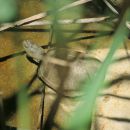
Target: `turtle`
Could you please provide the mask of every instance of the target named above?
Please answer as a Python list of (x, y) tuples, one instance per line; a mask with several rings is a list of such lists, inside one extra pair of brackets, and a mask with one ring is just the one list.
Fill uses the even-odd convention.
[[(38, 69), (38, 77), (48, 86), (55, 91), (61, 91), (61, 93), (66, 94), (64, 93), (72, 95), (75, 91), (79, 91), (80, 87), (85, 81), (85, 79), (87, 79), (91, 78), (91, 77), (99, 67), (101, 63), (102, 62), (98, 59), (93, 57), (90, 57), (88, 54), (81, 51), (76, 51), (72, 49), (64, 48), (51, 48), (47, 50), (43, 49), (42, 47), (35, 43), (29, 40), (27, 40), (23, 42), (23, 46), (26, 52), (27, 56), (32, 58), (35, 62), (40, 63), (41, 63)], [(55, 53), (58, 51), (60, 53)], [(63, 54), (65, 56), (60, 56)], [(62, 91), (60, 90), (61, 88), (62, 90)]]
[[(71, 114), (80, 103), (80, 100), (76, 100), (80, 97), (85, 93), (81, 91), (82, 85), (87, 79), (91, 79), (92, 76), (94, 76), (95, 72), (99, 67), (101, 65), (101, 61), (96, 58), (90, 56), (86, 53), (80, 51), (76, 51), (72, 49), (66, 48), (56, 47), (50, 48), (46, 50), (41, 47), (37, 44), (31, 41), (27, 40), (23, 42), (23, 46), (26, 52), (27, 56), (32, 58), (35, 62), (37, 62), (39, 66), (38, 69), (38, 74), (37, 74), (40, 80), (44, 83), (45, 87), (44, 109), (44, 125), (45, 127), (47, 123), (50, 127), (56, 123), (59, 128), (64, 128), (64, 123), (65, 119), (71, 116)], [(46, 126), (45, 129), (47, 129)]]

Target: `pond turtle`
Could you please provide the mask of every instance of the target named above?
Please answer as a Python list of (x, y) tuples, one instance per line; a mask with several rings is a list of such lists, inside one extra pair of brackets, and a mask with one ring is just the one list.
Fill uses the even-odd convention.
[(85, 79), (87, 79), (91, 77), (91, 76), (97, 69), (101, 63), (99, 60), (93, 57), (87, 56), (89, 55), (80, 51), (75, 51), (71, 49), (63, 48), (53, 48), (46, 50), (45, 50), (41, 47), (31, 41), (28, 40), (23, 42), (23, 46), (27, 54), (27, 56), (31, 57), (35, 62), (40, 63), (41, 61), (41, 63), (38, 69), (38, 75), (41, 80), (48, 86), (52, 88), (53, 90), (61, 92), (63, 94), (70, 94), (72, 97), (72, 93), (76, 92), (74, 91), (79, 91), (80, 87), (85, 81)]

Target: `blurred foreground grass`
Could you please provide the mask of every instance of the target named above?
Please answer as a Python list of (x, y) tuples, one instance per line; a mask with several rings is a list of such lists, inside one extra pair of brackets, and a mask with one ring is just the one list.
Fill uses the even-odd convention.
[[(83, 130), (87, 128), (89, 130), (90, 123), (92, 118), (92, 113), (91, 115), (94, 106), (96, 97), (99, 90), (101, 88), (104, 86), (104, 81), (106, 73), (107, 75), (107, 70), (112, 60), (112, 57), (116, 50), (123, 44), (126, 39), (128, 35), (128, 30), (125, 26), (125, 22), (126, 20), (130, 20), (130, 10), (128, 9), (125, 14), (114, 35), (112, 44), (109, 53), (101, 67), (97, 72), (95, 76), (90, 80), (92, 81), (86, 81), (86, 82), (83, 87), (82, 91), (86, 92), (84, 98), (83, 96), (80, 100), (84, 101), (83, 102), (79, 108), (77, 108), (76, 112), (74, 112), (72, 117), (69, 122), (67, 121), (66, 129), (69, 130)], [(62, 47), (66, 46), (67, 42), (66, 41), (77, 35), (77, 32), (75, 32), (71, 35), (69, 35), (65, 36), (62, 32), (61, 30), (63, 26), (57, 24), (57, 20), (65, 16), (66, 17), (74, 17), (78, 18), (83, 15), (82, 14), (83, 10), (84, 7), (79, 7), (78, 9), (70, 10), (64, 12), (64, 16), (63, 15), (62, 13), (58, 14), (55, 12), (51, 13), (54, 14), (50, 16), (53, 22), (54, 36), (57, 46), (61, 46)], [(29, 99), (28, 98), (27, 91), (25, 85), (21, 85), (21, 86), (18, 98), (18, 109), (19, 117), (18, 115), (19, 121), (19, 126), (30, 129), (30, 118), (28, 106)], [(8, 22), (15, 18), (17, 13), (16, 1), (12, 0), (10, 2), (2, 0), (0, 0), (0, 21), (3, 22)], [(66, 0), (56, 0), (55, 2), (51, 0), (48, 1), (46, 1), (47, 7), (51, 10), (55, 10), (66, 4)], [(82, 25), (78, 25), (74, 26), (75, 29), (78, 30), (82, 29)], [(70, 0), (70, 3), (74, 1)], [(19, 85), (19, 81), (17, 81), (18, 83)]]

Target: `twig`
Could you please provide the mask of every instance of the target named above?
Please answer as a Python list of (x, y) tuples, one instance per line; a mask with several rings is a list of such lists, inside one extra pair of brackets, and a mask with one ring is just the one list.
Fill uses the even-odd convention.
[(40, 111), (40, 130), (43, 130), (44, 118), (44, 108), (45, 94), (45, 86), (42, 87), (42, 91), (41, 95), (42, 93), (41, 98)]
[(112, 2), (107, 0), (103, 0), (107, 6), (111, 9), (112, 12), (118, 15), (119, 15), (118, 9), (117, 11), (116, 8), (114, 6), (113, 4), (112, 6)]
[(77, 1), (72, 3), (62, 7), (62, 8), (59, 9), (59, 11), (62, 11), (76, 6), (89, 2), (93, 1), (91, 0), (79, 0)]
[[(47, 11), (47, 12), (40, 13), (36, 15), (34, 15), (30, 17), (17, 21), (13, 23), (6, 23), (1, 25), (0, 30), (1, 31), (11, 28), (23, 25), (24, 24), (25, 24), (38, 20), (43, 18), (49, 15), (50, 13), (51, 15), (51, 11)], [(62, 7), (61, 8), (56, 11), (59, 12), (60, 12), (67, 9), (80, 5), (91, 1), (93, 0), (79, 0), (77, 1)]]
[(1, 130), (5, 130), (5, 119), (4, 114), (3, 101), (2, 96), (3, 94), (0, 90), (0, 128)]
[(53, 25), (51, 25), (50, 28), (49, 40), (48, 45), (49, 49), (51, 47), (53, 38)]
[[(88, 23), (101, 22), (109, 18), (109, 16), (107, 16), (105, 17), (91, 18), (77, 19), (72, 19), (58, 20), (58, 24), (77, 24)], [(35, 21), (31, 23), (24, 25), (22, 26), (36, 26), (47, 25), (51, 25), (54, 23), (52, 21), (44, 20), (40, 21)]]

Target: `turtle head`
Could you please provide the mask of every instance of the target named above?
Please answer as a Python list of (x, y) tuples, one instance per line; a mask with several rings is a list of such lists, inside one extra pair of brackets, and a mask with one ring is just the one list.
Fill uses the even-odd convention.
[(44, 50), (39, 46), (31, 41), (27, 40), (25, 41), (23, 41), (23, 46), (27, 54), (27, 56), (31, 57), (34, 61), (39, 62), (41, 59), (42, 61), (43, 53), (44, 55)]

